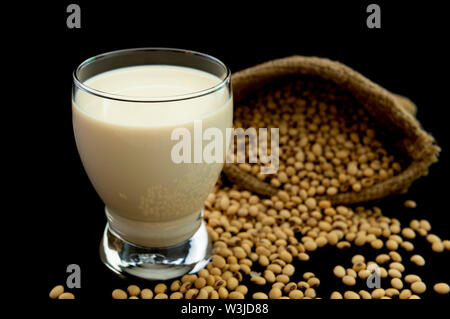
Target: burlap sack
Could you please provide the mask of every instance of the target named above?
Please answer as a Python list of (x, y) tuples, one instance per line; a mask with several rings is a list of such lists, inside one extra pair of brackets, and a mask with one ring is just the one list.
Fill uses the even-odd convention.
[[(364, 189), (358, 193), (354, 192), (339, 193), (331, 197), (325, 197), (335, 204), (349, 204), (363, 202), (382, 198), (390, 194), (406, 192), (414, 180), (427, 174), (429, 166), (436, 161), (440, 150), (432, 136), (423, 130), (415, 117), (416, 107), (408, 98), (394, 94), (381, 87), (350, 68), (338, 62), (316, 57), (293, 56), (267, 62), (241, 71), (233, 74), (232, 81), (235, 107), (239, 107), (239, 102), (248, 97), (273, 81), (287, 76), (296, 75), (316, 76), (333, 82), (341, 89), (352, 95), (360, 105), (386, 129), (393, 133), (395, 147), (399, 147), (409, 162), (408, 166), (400, 173), (384, 181)], [(229, 180), (261, 195), (275, 195), (278, 190), (239, 169), (236, 164), (226, 164), (223, 170)]]

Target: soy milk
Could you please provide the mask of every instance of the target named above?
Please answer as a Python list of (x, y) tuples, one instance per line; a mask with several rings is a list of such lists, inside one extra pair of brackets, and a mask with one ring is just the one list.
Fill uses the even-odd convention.
[[(86, 171), (94, 187), (106, 205), (106, 212), (112, 229), (125, 239), (140, 246), (155, 247), (166, 247), (179, 243), (193, 235), (201, 223), (200, 213), (203, 207), (204, 201), (216, 182), (222, 168), (223, 163), (174, 163), (171, 158), (171, 149), (178, 142), (171, 139), (171, 133), (176, 128), (182, 127), (188, 129), (194, 137), (194, 120), (202, 120), (203, 130), (212, 127), (220, 128), (224, 137), (226, 128), (232, 127), (232, 99), (226, 85), (220, 86), (212, 93), (193, 98), (170, 101), (194, 92), (200, 92), (218, 85), (221, 81), (218, 77), (200, 70), (184, 67), (164, 65), (144, 65), (116, 69), (99, 74), (83, 82), (87, 86), (96, 90), (98, 94), (88, 93), (80, 89), (73, 98), (73, 127), (79, 153)], [(140, 98), (151, 98), (160, 102), (135, 102)], [(113, 94), (118, 99), (104, 98), (102, 92)]]

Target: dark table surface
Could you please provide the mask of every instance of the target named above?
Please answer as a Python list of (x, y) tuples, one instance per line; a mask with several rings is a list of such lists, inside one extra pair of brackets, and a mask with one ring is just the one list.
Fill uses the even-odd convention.
[[(433, 165), (428, 176), (416, 181), (408, 194), (389, 198), (377, 204), (387, 216), (396, 217), (405, 223), (414, 218), (426, 218), (432, 223), (432, 232), (443, 238), (449, 238), (448, 221), (449, 208), (448, 183), (449, 174), (448, 97), (449, 49), (444, 44), (448, 35), (445, 12), (438, 4), (399, 2), (378, 1), (382, 11), (382, 29), (368, 29), (366, 25), (368, 1), (323, 2), (287, 4), (257, 2), (253, 7), (227, 2), (196, 7), (187, 3), (176, 7), (131, 2), (94, 4), (80, 0), (82, 29), (67, 29), (66, 22), (68, 0), (57, 4), (39, 4), (29, 10), (30, 17), (20, 19), (23, 28), (12, 28), (18, 33), (13, 45), (33, 40), (34, 45), (17, 50), (27, 57), (21, 60), (22, 66), (31, 68), (32, 73), (23, 73), (32, 89), (26, 103), (31, 132), (24, 140), (27, 144), (20, 159), (31, 165), (23, 171), (27, 185), (26, 196), (18, 187), (16, 203), (29, 213), (19, 217), (31, 230), (23, 244), (32, 261), (22, 266), (40, 283), (33, 284), (36, 298), (43, 303), (48, 303), (48, 292), (55, 285), (65, 282), (67, 265), (74, 263), (80, 265), (82, 272), (82, 288), (74, 291), (80, 303), (109, 302), (112, 288), (125, 288), (129, 282), (117, 278), (106, 269), (99, 259), (98, 246), (105, 223), (102, 203), (87, 178), (76, 150), (71, 121), (71, 72), (84, 59), (103, 52), (117, 49), (151, 46), (184, 48), (207, 53), (217, 57), (227, 64), (233, 72), (272, 59), (296, 54), (326, 57), (343, 62), (389, 90), (410, 97), (418, 106), (418, 117), (424, 128), (432, 134), (442, 148), (439, 162)], [(374, 257), (374, 251), (364, 248), (341, 251), (328, 246), (313, 253), (309, 262), (298, 265), (299, 273), (314, 271), (322, 281), (317, 293), (325, 298), (334, 290), (344, 290), (343, 286), (332, 276), (330, 267), (339, 263), (348, 264), (352, 254), (359, 253)], [(415, 241), (417, 251), (425, 257), (427, 264), (422, 268), (410, 266), (411, 272), (421, 275), (426, 282), (444, 281), (450, 283), (448, 252), (440, 254), (431, 252), (429, 244), (422, 238)], [(416, 209), (407, 209), (402, 206), (404, 199), (414, 199), (418, 205)], [(435, 298), (430, 285), (424, 299)]]

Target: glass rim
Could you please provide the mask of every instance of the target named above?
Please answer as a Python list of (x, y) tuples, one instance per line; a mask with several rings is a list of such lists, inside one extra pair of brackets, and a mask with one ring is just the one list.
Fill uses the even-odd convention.
[[(85, 60), (77, 66), (73, 73), (73, 81), (75, 86), (87, 93), (100, 97), (118, 101), (129, 102), (145, 102), (149, 103), (160, 102), (171, 102), (192, 99), (204, 96), (215, 92), (227, 85), (231, 78), (231, 71), (222, 61), (210, 55), (196, 51), (183, 49), (160, 47), (144, 47), (140, 48), (134, 48), (111, 51), (96, 55)], [(164, 51), (178, 53), (182, 53), (197, 56), (208, 59), (222, 67), (225, 72), (225, 77), (217, 84), (211, 87), (197, 91), (183, 94), (157, 97), (134, 96), (117, 94), (95, 89), (83, 83), (79, 78), (79, 72), (86, 66), (93, 62), (106, 57), (134, 52), (138, 52), (139, 51)], [(164, 65), (162, 62), (157, 65)]]

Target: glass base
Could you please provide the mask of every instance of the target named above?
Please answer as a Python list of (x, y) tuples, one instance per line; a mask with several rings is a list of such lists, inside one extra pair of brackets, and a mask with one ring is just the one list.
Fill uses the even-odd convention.
[(137, 246), (120, 238), (107, 224), (104, 233), (100, 246), (100, 254), (102, 262), (112, 271), (122, 277), (136, 277), (141, 279), (154, 280), (166, 280), (176, 278), (188, 273), (194, 273), (205, 267), (211, 258), (212, 252), (212, 245), (204, 223), (202, 222), (196, 233), (189, 239), (180, 244), (174, 246), (163, 248), (150, 248)]

